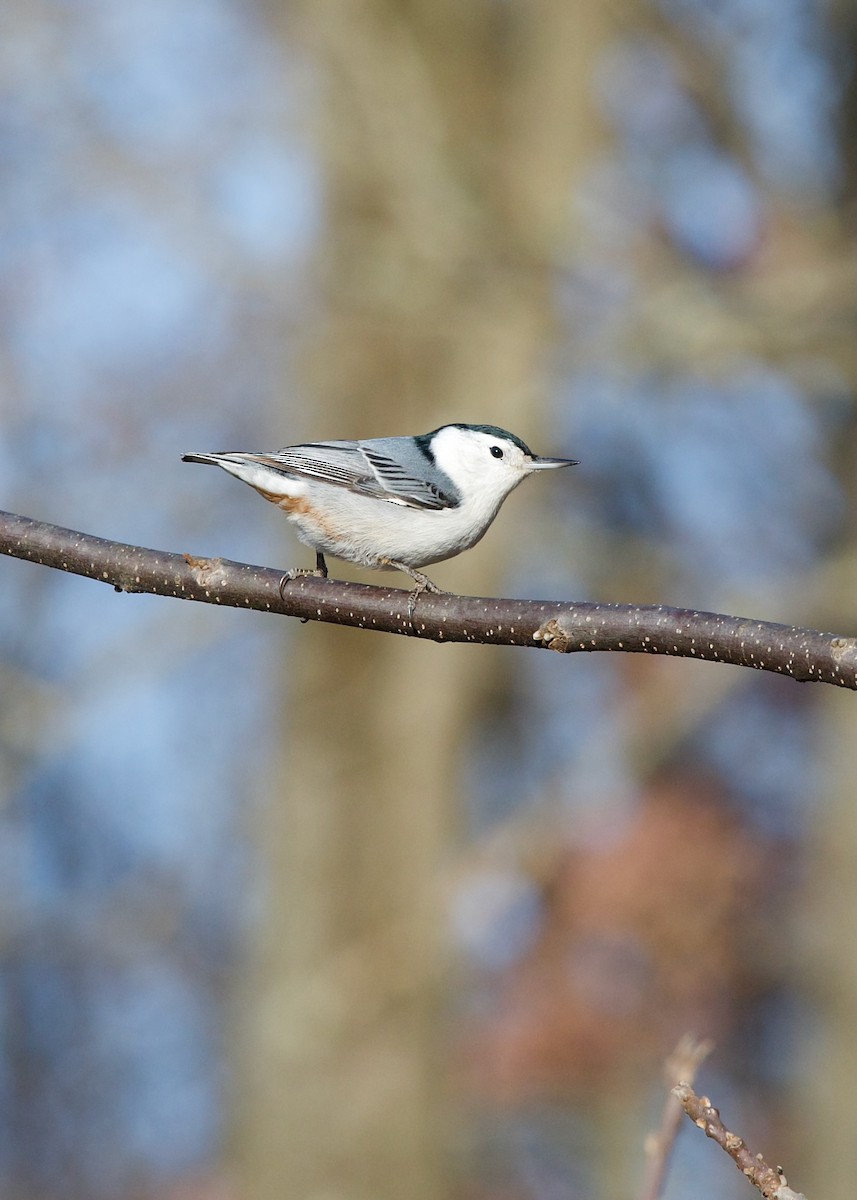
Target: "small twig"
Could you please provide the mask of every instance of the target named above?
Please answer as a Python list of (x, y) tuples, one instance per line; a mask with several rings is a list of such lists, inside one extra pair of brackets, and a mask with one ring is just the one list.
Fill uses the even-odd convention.
[(658, 1200), (662, 1192), (668, 1165), (681, 1122), (682, 1108), (672, 1089), (681, 1081), (693, 1082), (700, 1066), (712, 1051), (713, 1043), (707, 1040), (698, 1042), (690, 1035), (685, 1034), (664, 1064), (664, 1079), (670, 1090), (665, 1102), (659, 1130), (650, 1134), (645, 1140), (646, 1169), (645, 1178), (640, 1200)]
[(716, 1141), (733, 1160), (738, 1168), (767, 1200), (806, 1200), (802, 1193), (795, 1192), (788, 1185), (781, 1167), (772, 1167), (759, 1155), (751, 1152), (741, 1137), (729, 1131), (722, 1122), (719, 1112), (706, 1096), (698, 1097), (688, 1082), (682, 1082), (671, 1090), (688, 1116), (710, 1138)]

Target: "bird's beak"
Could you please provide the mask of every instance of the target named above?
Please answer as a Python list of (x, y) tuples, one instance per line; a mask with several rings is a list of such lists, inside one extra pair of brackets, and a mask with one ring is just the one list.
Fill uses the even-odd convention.
[(579, 465), (579, 460), (572, 460), (560, 458), (542, 457), (533, 455), (528, 465), (531, 471), (564, 467), (575, 465)]

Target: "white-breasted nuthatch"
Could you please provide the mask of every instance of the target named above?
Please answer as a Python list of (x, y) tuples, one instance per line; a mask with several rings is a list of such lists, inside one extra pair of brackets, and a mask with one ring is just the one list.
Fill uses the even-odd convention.
[(476, 544), (484, 535), (506, 497), (527, 476), (539, 470), (575, 465), (577, 460), (536, 456), (519, 437), (492, 425), (447, 424), (427, 434), (351, 441), (327, 441), (291, 446), (274, 453), (229, 452), (185, 454), (182, 460), (216, 465), (247, 483), (285, 512), (301, 541), (316, 551), (316, 569), (292, 569), (282, 583), (301, 575), (327, 576), (326, 554), (370, 568), (402, 570), (415, 580), (414, 597), (424, 590), (440, 591), (418, 568), (456, 556)]

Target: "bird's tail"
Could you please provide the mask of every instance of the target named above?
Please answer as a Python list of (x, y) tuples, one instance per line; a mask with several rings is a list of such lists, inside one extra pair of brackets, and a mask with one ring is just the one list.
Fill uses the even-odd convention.
[(220, 456), (213, 453), (187, 453), (182, 456), (182, 461), (187, 462), (192, 462), (215, 465), (220, 465), (219, 460)]
[(280, 469), (275, 469), (266, 463), (266, 456), (262, 454), (242, 452), (193, 452), (182, 455), (182, 461), (216, 465), (259, 491), (267, 498), (292, 497), (302, 494), (305, 490), (305, 483)]

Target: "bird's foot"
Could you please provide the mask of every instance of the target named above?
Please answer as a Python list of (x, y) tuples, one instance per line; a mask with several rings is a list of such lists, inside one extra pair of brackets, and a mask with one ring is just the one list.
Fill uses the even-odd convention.
[(417, 599), (425, 592), (441, 595), (448, 594), (445, 590), (437, 586), (423, 573), (395, 560), (388, 560), (388, 565), (409, 575), (415, 582), (415, 587), (409, 592), (408, 607), (408, 618), (412, 626)]
[(279, 592), (281, 599), (285, 599), (285, 589), (288, 583), (293, 580), (298, 578), (309, 577), (328, 578), (328, 572), (324, 558), (321, 553), (316, 553), (317, 564), (315, 568), (294, 568), (284, 573), (279, 582)]

